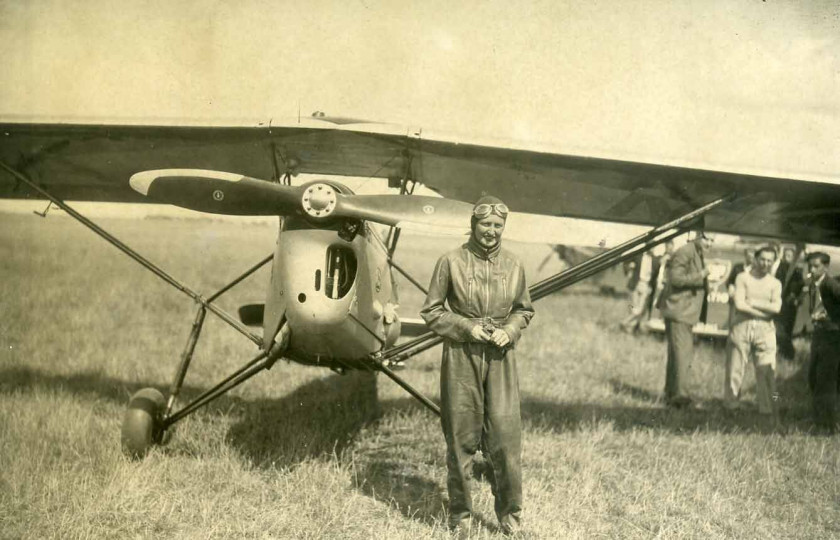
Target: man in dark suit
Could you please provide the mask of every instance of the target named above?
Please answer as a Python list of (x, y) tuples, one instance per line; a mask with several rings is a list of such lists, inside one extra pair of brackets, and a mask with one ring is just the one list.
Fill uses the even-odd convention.
[(811, 361), (809, 369), (809, 384), (813, 397), (813, 412), (816, 425), (832, 435), (836, 430), (835, 408), (836, 406), (838, 373), (840, 369), (840, 282), (827, 274), (830, 256), (822, 252), (815, 252), (808, 255), (809, 283), (809, 290), (812, 320), (814, 328), (811, 347)]
[(694, 341), (692, 326), (701, 320), (705, 320), (709, 287), (708, 280), (709, 271), (705, 264), (705, 255), (711, 246), (712, 238), (702, 231), (698, 231), (695, 236), (694, 240), (678, 249), (668, 263), (665, 287), (657, 305), (663, 316), (668, 344), (668, 356), (666, 370), (665, 399), (668, 406), (678, 408), (691, 406), (692, 400), (684, 388), (694, 354)]
[(797, 301), (804, 284), (804, 279), (801, 272), (796, 266), (797, 252), (790, 248), (785, 248), (782, 257), (774, 276), (782, 283), (782, 309), (774, 319), (779, 354), (782, 358), (793, 360), (795, 353), (792, 339), (797, 310)]

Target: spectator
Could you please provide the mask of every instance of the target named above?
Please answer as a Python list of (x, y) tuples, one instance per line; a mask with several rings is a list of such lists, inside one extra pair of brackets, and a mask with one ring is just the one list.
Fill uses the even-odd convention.
[[(733, 323), (733, 318), (735, 314), (734, 300), (735, 292), (735, 280), (740, 273), (751, 270), (755, 255), (755, 248), (749, 247), (743, 250), (744, 259), (744, 263), (735, 263), (730, 272), (726, 282), (729, 299), (729, 313), (728, 326), (731, 330)], [(727, 340), (727, 357), (732, 353), (728, 349), (731, 341)]]
[(798, 299), (804, 284), (804, 277), (796, 265), (797, 251), (791, 248), (786, 248), (783, 252), (782, 260), (778, 266), (774, 276), (782, 283), (782, 306), (781, 310), (774, 320), (779, 354), (784, 359), (793, 360), (795, 353), (793, 342), (793, 332), (796, 319)]
[(772, 248), (776, 254), (776, 260), (772, 268), (771, 273), (775, 276), (781, 263), (783, 258), (782, 247), (780, 242), (775, 241), (770, 244)]
[(726, 281), (727, 287), (727, 291), (731, 300), (734, 296), (735, 290), (735, 279), (741, 272), (750, 271), (752, 265), (754, 261), (755, 251), (753, 247), (749, 247), (744, 249), (743, 253), (744, 257), (744, 262), (734, 264)]
[(782, 292), (781, 283), (770, 273), (777, 253), (770, 247), (763, 247), (756, 252), (754, 262), (749, 270), (737, 275), (734, 286), (734, 310), (728, 340), (724, 396), (724, 405), (731, 409), (737, 406), (747, 360), (751, 359), (754, 363), (758, 406), (761, 414), (776, 416), (776, 409), (773, 399), (775, 391), (776, 335), (773, 317), (780, 311), (782, 304), (781, 296)]
[(667, 279), (667, 268), (670, 260), (673, 255), (675, 248), (673, 240), (668, 240), (665, 244), (665, 252), (661, 257), (655, 273), (656, 273), (654, 291), (655, 291), (652, 299), (651, 306), (658, 306), (659, 301)]
[(652, 290), (651, 283), (653, 276), (653, 259), (649, 252), (643, 252), (635, 265), (630, 284), (631, 291), (631, 296), (628, 316), (621, 322), (621, 328), (624, 332), (631, 333), (635, 333), (639, 328), (649, 308), (649, 301)]
[(810, 388), (812, 392), (814, 420), (818, 428), (834, 435), (836, 429), (835, 410), (837, 397), (838, 373), (840, 369), (840, 282), (827, 274), (830, 261), (829, 255), (823, 252), (815, 252), (808, 255), (809, 285), (809, 292), (812, 320), (814, 329), (812, 338), (810, 363), (808, 376)]
[(667, 406), (676, 408), (691, 407), (692, 401), (686, 390), (687, 379), (693, 359), (694, 349), (693, 325), (700, 321), (705, 321), (709, 288), (708, 279), (709, 271), (706, 266), (704, 258), (714, 240), (703, 231), (699, 231), (692, 242), (683, 246), (676, 251), (668, 264), (666, 284), (657, 306), (660, 310), (665, 322), (665, 331), (668, 344), (666, 372), (665, 397)]

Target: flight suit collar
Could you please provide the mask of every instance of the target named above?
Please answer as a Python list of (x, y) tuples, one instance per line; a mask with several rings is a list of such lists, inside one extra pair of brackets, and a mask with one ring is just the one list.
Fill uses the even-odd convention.
[(494, 260), (499, 254), (501, 250), (501, 239), (492, 249), (485, 249), (471, 233), (467, 246), (468, 250), (474, 255), (480, 259), (485, 260)]

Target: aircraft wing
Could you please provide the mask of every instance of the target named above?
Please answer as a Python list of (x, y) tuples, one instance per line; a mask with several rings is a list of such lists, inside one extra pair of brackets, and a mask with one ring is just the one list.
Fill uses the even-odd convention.
[(424, 184), (447, 197), (470, 201), (483, 192), (494, 194), (506, 202), (513, 210), (539, 214), (654, 226), (666, 223), (719, 198), (734, 194), (736, 199), (706, 215), (706, 229), (723, 233), (782, 238), (812, 243), (837, 245), (840, 239), (840, 185), (821, 179), (786, 178), (667, 165), (578, 156), (523, 149), (464, 145), (456, 146), (434, 141), (424, 141), (423, 172)]
[[(138, 171), (167, 168), (220, 170), (268, 180), (290, 172), (369, 177), (401, 177), (409, 170), (410, 177), (449, 198), (470, 202), (489, 192), (505, 200), (513, 211), (657, 226), (721, 197), (735, 193), (736, 199), (706, 216), (706, 229), (733, 234), (775, 237), (811, 243), (840, 245), (840, 188), (835, 179), (800, 175), (787, 177), (566, 154), (555, 149), (441, 135), (418, 129), (344, 119), (308, 119), (287, 123), (193, 124), (67, 123), (38, 121), (0, 121), (0, 161), (49, 189), (58, 199), (73, 200), (145, 202), (128, 184), (128, 178)], [(33, 194), (8, 173), (0, 169), (0, 198), (31, 198)]]
[[(388, 177), (398, 170), (405, 146), (405, 134), (393, 131), (380, 138), (373, 130), (354, 131), (336, 123), (306, 119), (300, 123), (275, 126), (266, 123), (214, 124), (170, 124), (164, 125), (85, 123), (9, 122), (0, 120), (0, 161), (26, 175), (60, 199), (120, 202), (151, 202), (130, 187), (128, 181), (133, 174), (147, 170), (176, 168), (224, 171), (267, 180), (275, 179), (286, 173), (308, 172), (331, 175)], [(0, 198), (40, 198), (8, 172), (0, 169)]]

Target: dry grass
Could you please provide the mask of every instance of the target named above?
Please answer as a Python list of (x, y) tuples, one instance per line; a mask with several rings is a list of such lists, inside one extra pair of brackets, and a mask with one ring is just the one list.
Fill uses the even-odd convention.
[[(136, 463), (125, 458), (119, 450), (119, 425), (129, 394), (144, 386), (167, 389), (193, 318), (192, 302), (65, 217), (0, 216), (0, 536), (11, 538), (447, 538), (443, 444), (437, 420), (384, 377), (347, 376), (281, 363), (179, 425), (171, 443)], [(715, 407), (723, 385), (722, 348), (703, 343), (695, 363), (692, 390), (706, 405), (701, 411), (666, 411), (658, 400), (664, 375), (664, 343), (655, 336), (630, 337), (615, 330), (627, 300), (592, 295), (585, 287), (545, 299), (519, 350), (525, 432), (524, 471), (528, 527), (540, 538), (830, 538), (840, 536), (840, 445), (837, 438), (809, 436), (808, 397), (803, 383), (804, 349), (796, 363), (779, 366), (784, 430), (775, 433), (760, 424), (753, 408), (733, 414)], [(104, 226), (201, 291), (210, 292), (269, 252), (275, 238), (272, 227), (233, 225), (209, 221), (110, 220)], [(254, 350), (237, 333), (210, 319), (186, 383), (185, 394), (195, 395), (241, 364)], [(458, 242), (420, 238), (400, 261), (427, 279), (435, 255)], [(414, 360), (402, 374), (429, 395), (436, 396), (438, 349)], [(497, 537), (488, 485), (477, 482), (476, 505), (485, 525), (479, 537)], [(229, 309), (262, 298), (266, 275), (262, 273), (222, 303)], [(516, 245), (532, 274), (545, 251)], [(408, 312), (420, 297), (404, 286), (403, 309)], [(749, 373), (746, 402), (754, 401)], [(378, 404), (366, 398), (376, 389)]]

